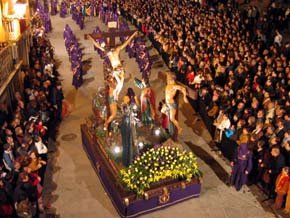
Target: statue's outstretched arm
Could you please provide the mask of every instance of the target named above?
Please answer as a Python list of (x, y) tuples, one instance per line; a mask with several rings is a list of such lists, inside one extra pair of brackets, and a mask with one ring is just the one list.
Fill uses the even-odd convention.
[(135, 32), (122, 44), (116, 47), (115, 50), (119, 52), (127, 46), (134, 38), (138, 33), (138, 31)]
[(96, 42), (94, 38), (93, 38), (89, 35), (87, 36), (88, 38), (89, 39), (93, 42), (94, 46), (95, 46), (102, 51), (105, 52), (105, 49), (97, 42)]

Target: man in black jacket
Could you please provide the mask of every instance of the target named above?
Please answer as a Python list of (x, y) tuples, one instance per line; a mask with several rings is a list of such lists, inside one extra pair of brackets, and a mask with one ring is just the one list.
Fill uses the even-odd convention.
[(285, 165), (285, 158), (281, 152), (280, 153), (280, 148), (277, 146), (271, 148), (271, 156), (270, 158), (268, 172), (270, 177), (269, 190), (269, 197), (272, 199), (276, 198), (275, 197), (275, 183), (278, 176), (282, 169)]
[(56, 115), (57, 121), (61, 121), (62, 104), (62, 101), (64, 98), (62, 90), (62, 87), (60, 82), (58, 82), (55, 87), (52, 88), (51, 97), (51, 102), (54, 108), (56, 108)]

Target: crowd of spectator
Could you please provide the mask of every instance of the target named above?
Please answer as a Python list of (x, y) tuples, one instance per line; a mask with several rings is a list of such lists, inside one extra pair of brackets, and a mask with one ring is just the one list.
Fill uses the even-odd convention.
[(0, 116), (0, 152), (1, 156), (0, 167), (0, 217), (38, 217), (38, 214), (44, 210), (46, 206), (43, 204), (42, 195), (43, 184), (47, 161), (47, 156), (49, 149), (49, 139), (55, 139), (55, 134), (58, 123), (62, 120), (61, 115), (63, 95), (60, 81), (59, 80), (54, 58), (54, 50), (46, 34), (43, 26), (39, 26), (42, 22), (34, 19), (40, 19), (40, 16), (35, 16), (32, 21), (33, 31), (29, 58), (30, 67), (23, 69), (23, 92), (17, 91), (14, 93), (13, 102), (13, 109), (9, 112), (5, 106), (1, 103)]
[[(121, 14), (146, 33), (154, 46), (162, 56), (164, 61), (176, 75), (179, 81), (192, 88), (195, 93), (191, 100), (191, 104), (204, 120), (218, 147), (225, 155), (230, 150), (236, 150), (238, 155), (241, 144), (247, 144), (246, 148), (251, 154), (242, 158), (250, 158), (251, 172), (246, 170), (241, 173), (246, 175), (250, 184), (259, 184), (271, 199), (278, 194), (276, 180), (283, 167), (290, 166), (290, 120), (289, 116), (290, 108), (289, 95), (290, 61), (290, 44), (284, 40), (284, 34), (289, 26), (290, 10), (285, 8), (280, 8), (273, 2), (269, 5), (268, 10), (262, 13), (255, 6), (250, 6), (245, 10), (238, 10), (225, 4), (202, 6), (194, 0), (163, 1), (149, 0), (134, 0), (124, 1), (120, 0), (119, 3)], [(228, 156), (234, 166), (237, 159), (243, 160), (232, 151)]]

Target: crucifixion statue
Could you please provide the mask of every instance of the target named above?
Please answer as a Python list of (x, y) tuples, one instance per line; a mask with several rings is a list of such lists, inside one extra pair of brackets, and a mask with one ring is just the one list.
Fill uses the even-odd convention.
[[(134, 38), (138, 33), (138, 31), (126, 31), (120, 32), (111, 30), (108, 32), (99, 33), (91, 34), (87, 34), (85, 35), (85, 39), (90, 39), (97, 48), (106, 53), (107, 56), (111, 64), (112, 70), (112, 75), (115, 79), (117, 83), (116, 87), (114, 91), (114, 97), (117, 102), (118, 98), (118, 97), (121, 90), (123, 86), (124, 80), (124, 69), (121, 62), (120, 57), (120, 51), (126, 47)], [(127, 36), (130, 35), (126, 41), (121, 44), (116, 46), (115, 43), (115, 37), (126, 36)], [(96, 40), (101, 38), (105, 39), (110, 42), (107, 44), (99, 44)]]

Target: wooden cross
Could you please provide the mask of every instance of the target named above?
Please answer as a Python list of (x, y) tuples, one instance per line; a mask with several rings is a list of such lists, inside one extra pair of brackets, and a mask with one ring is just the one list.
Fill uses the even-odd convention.
[(100, 39), (106, 39), (106, 46), (108, 46), (110, 50), (110, 48), (114, 48), (116, 46), (115, 42), (115, 38), (118, 37), (125, 36), (129, 36), (133, 34), (137, 30), (132, 30), (122, 31), (118, 31), (114, 28), (110, 28), (108, 32), (96, 33), (90, 34), (85, 34), (84, 37), (87, 41), (89, 35), (95, 40)]

